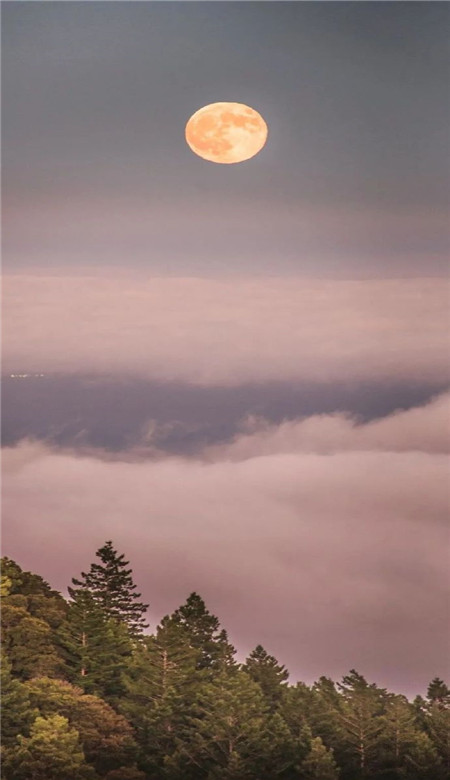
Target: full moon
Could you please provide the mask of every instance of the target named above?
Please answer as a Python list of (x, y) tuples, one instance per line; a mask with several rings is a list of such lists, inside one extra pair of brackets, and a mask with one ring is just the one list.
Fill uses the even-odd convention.
[(187, 123), (185, 131), (186, 141), (193, 152), (208, 161), (225, 164), (236, 163), (249, 159), (257, 154), (265, 144), (268, 132), (266, 123), (258, 112), (245, 104), (229, 102), (218, 102), (204, 106), (194, 113)]

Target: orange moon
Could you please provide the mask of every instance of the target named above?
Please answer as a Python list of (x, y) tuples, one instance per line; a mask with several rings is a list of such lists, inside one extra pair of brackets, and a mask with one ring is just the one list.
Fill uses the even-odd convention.
[(187, 123), (185, 131), (186, 142), (193, 152), (204, 159), (212, 162), (224, 164), (237, 163), (249, 159), (257, 154), (262, 148), (266, 142), (268, 131), (266, 123), (258, 112), (245, 104), (229, 102), (218, 102), (204, 106), (194, 113)]

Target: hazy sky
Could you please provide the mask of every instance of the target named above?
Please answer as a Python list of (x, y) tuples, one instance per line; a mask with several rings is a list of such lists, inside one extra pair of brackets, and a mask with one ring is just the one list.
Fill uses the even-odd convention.
[[(4, 164), (7, 266), (136, 266), (165, 274), (232, 273), (374, 276), (434, 275), (444, 272), (448, 237), (446, 227), (449, 103), (446, 96), (449, 9), (446, 3), (261, 2), (65, 3), (5, 3), (3, 10), (4, 62)], [(224, 100), (248, 103), (261, 113), (269, 126), (269, 139), (262, 155), (241, 165), (212, 165), (197, 159), (184, 143), (184, 125), (191, 114), (204, 104)]]
[[(150, 607), (151, 628), (196, 589), (228, 630), (241, 658), (260, 642), (290, 668), (292, 678), (311, 682), (322, 674), (338, 678), (353, 667), (373, 681), (410, 695), (424, 691), (432, 676), (448, 677), (448, 426), (449, 414), (448, 215), (448, 4), (435, 2), (38, 2), (3, 4), (4, 329), (3, 372), (4, 552), (61, 589), (93, 560), (95, 550), (109, 538), (131, 561), (138, 585)], [(215, 165), (192, 154), (184, 140), (185, 121), (204, 104), (224, 100), (247, 103), (261, 113), (269, 127), (268, 143), (257, 157), (239, 165)]]

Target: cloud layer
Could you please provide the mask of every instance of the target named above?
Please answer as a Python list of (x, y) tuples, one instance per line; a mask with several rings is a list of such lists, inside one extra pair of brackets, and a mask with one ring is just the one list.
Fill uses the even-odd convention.
[(293, 676), (310, 681), (322, 674), (338, 677), (353, 666), (379, 683), (410, 694), (423, 690), (433, 675), (447, 675), (448, 637), (444, 616), (447, 605), (448, 495), (448, 466), (442, 433), (448, 396), (442, 396), (428, 405), (358, 427), (352, 420), (332, 415), (250, 430), (226, 448), (205, 451), (202, 459), (162, 458), (158, 461), (134, 461), (132, 452), (113, 462), (56, 450), (27, 441), (4, 452), (4, 550), (32, 569), (38, 559), (40, 571), (60, 588), (89, 563), (96, 548), (108, 537), (131, 559), (140, 588), (151, 603), (151, 623), (180, 604), (194, 588), (204, 596), (211, 610), (218, 614), (243, 655), (259, 641), (288, 665)]
[(270, 424), (263, 419), (249, 417), (244, 423), (242, 433), (236, 436), (232, 442), (210, 448), (206, 451), (209, 458), (216, 460), (225, 459), (235, 461), (245, 460), (252, 457), (300, 452), (305, 453), (332, 454), (347, 451), (361, 451), (402, 452), (413, 451), (431, 453), (448, 453), (450, 441), (450, 393), (443, 393), (425, 406), (405, 411), (401, 410), (384, 418), (361, 425), (349, 415), (340, 413), (315, 415), (298, 421), (287, 421), (279, 425)]
[(446, 282), (441, 279), (334, 281), (271, 278), (226, 280), (150, 278), (134, 274), (83, 276), (24, 275), (6, 276), (4, 366), (7, 371), (77, 372), (82, 371), (129, 373), (162, 380), (179, 380), (201, 385), (238, 385), (242, 383), (289, 380), (320, 381), (402, 380), (440, 382), (448, 376), (448, 323)]

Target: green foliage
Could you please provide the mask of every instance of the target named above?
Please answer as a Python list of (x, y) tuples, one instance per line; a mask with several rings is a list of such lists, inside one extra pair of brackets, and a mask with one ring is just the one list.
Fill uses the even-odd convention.
[(143, 642), (136, 646), (125, 676), (127, 692), (120, 702), (120, 709), (126, 716), (134, 727), (143, 755), (144, 765), (150, 774), (161, 771), (164, 763), (164, 757), (174, 749), (174, 737), (184, 721), (185, 715), (193, 701), (197, 685), (204, 674), (196, 669), (200, 651), (190, 646), (187, 633), (184, 628), (166, 618), (158, 627), (156, 636), (146, 637)]
[(262, 646), (258, 645), (252, 652), (247, 659), (243, 667), (244, 671), (248, 673), (252, 680), (256, 682), (260, 685), (267, 702), (273, 709), (277, 706), (281, 699), (289, 676), (289, 673), (285, 667), (279, 664), (276, 658), (268, 654)]
[(339, 686), (343, 701), (339, 711), (339, 718), (343, 731), (343, 739), (352, 779), (369, 775), (374, 771), (379, 748), (379, 740), (383, 727), (382, 715), (384, 710), (385, 696), (386, 692), (373, 684), (368, 684), (364, 677), (352, 669)]
[(450, 690), (445, 683), (440, 678), (436, 677), (430, 683), (427, 690), (427, 698), (430, 703), (438, 706), (443, 709), (450, 707)]
[(54, 633), (48, 623), (43, 620), (33, 616), (23, 607), (10, 605), (10, 595), (4, 599), (1, 618), (2, 626), (2, 641), (3, 647), (11, 662), (13, 675), (23, 680), (42, 674), (46, 675), (57, 676), (62, 673), (63, 665), (54, 642)]
[(404, 766), (400, 768), (397, 773), (397, 777), (404, 777), (410, 780), (448, 780), (450, 775), (443, 765), (431, 740), (426, 733), (421, 732), (417, 732), (414, 741), (410, 746), (405, 756)]
[(7, 603), (24, 608), (30, 615), (46, 622), (52, 628), (57, 628), (64, 618), (67, 610), (67, 603), (59, 593), (51, 588), (47, 582), (40, 576), (23, 570), (12, 560), (6, 557), (1, 559), (3, 582), (2, 596), (8, 596)]
[(152, 636), (143, 635), (143, 609), (123, 555), (118, 555), (110, 542), (98, 551), (101, 561), (71, 587), (68, 603), (39, 576), (23, 571), (12, 561), (4, 558), (2, 583), (4, 654), (2, 669), (3, 723), (3, 780), (276, 780), (448, 780), (450, 776), (450, 694), (447, 685), (437, 677), (431, 681), (426, 698), (418, 697), (411, 703), (403, 696), (388, 693), (353, 670), (338, 684), (324, 676), (310, 687), (302, 683), (288, 685), (288, 671), (259, 644), (240, 667), (234, 659), (235, 652), (217, 618), (209, 612), (200, 596), (193, 592), (182, 606), (163, 619)]
[(175, 739), (176, 749), (165, 761), (170, 777), (197, 778), (258, 778), (263, 776), (268, 779), (273, 777), (288, 778), (297, 776), (297, 769), (307, 750), (307, 745), (293, 738), (281, 716), (269, 714), (260, 687), (250, 679), (246, 673), (239, 671), (231, 675), (221, 670), (212, 682), (206, 681), (198, 687), (195, 698), (185, 722)]
[(1, 671), (1, 708), (2, 712), (1, 725), (1, 741), (3, 746), (7, 747), (15, 743), (16, 738), (19, 734), (28, 735), (30, 726), (37, 714), (32, 708), (26, 686), (11, 676), (11, 665), (3, 650), (2, 652)]
[(176, 610), (171, 616), (164, 619), (163, 624), (167, 627), (170, 623), (184, 630), (191, 646), (200, 652), (197, 663), (197, 669), (208, 669), (217, 670), (226, 667), (233, 667), (235, 650), (229, 642), (226, 631), (220, 627), (218, 618), (209, 613), (202, 598), (194, 592), (188, 598), (185, 604)]
[[(416, 771), (412, 768), (417, 762), (418, 752), (420, 752), (420, 733), (417, 727), (415, 709), (404, 696), (389, 694), (386, 698), (385, 710), (382, 719), (383, 727), (377, 744), (377, 765), (382, 776), (393, 777), (415, 777)], [(428, 750), (428, 759), (430, 759), (431, 752)], [(433, 766), (437, 765), (434, 758)]]
[(122, 674), (132, 650), (132, 646), (128, 632), (124, 625), (109, 617), (98, 605), (89, 591), (80, 588), (77, 590), (71, 589), (71, 600), (66, 619), (58, 630), (58, 643), (66, 665), (66, 676), (71, 682), (82, 687), (85, 692), (98, 694), (108, 699), (115, 699), (124, 692)]
[(426, 731), (441, 760), (443, 767), (447, 773), (447, 777), (450, 777), (450, 709), (441, 706), (435, 700), (429, 708), (426, 720)]
[[(109, 617), (123, 623), (127, 626), (131, 636), (137, 637), (141, 635), (144, 628), (148, 627), (144, 617), (148, 605), (139, 601), (141, 594), (135, 592), (136, 587), (132, 578), (132, 570), (127, 568), (129, 562), (124, 560), (124, 554), (118, 555), (110, 540), (95, 553), (102, 563), (92, 563), (88, 573), (82, 572), (81, 579), (72, 579), (73, 584), (83, 591), (88, 591), (100, 609)], [(76, 590), (69, 588), (70, 595), (74, 600)]]
[(40, 577), (29, 572), (25, 572), (13, 561), (8, 558), (2, 558), (2, 612), (1, 616), (2, 634), (2, 645), (10, 660), (12, 675), (24, 680), (40, 674), (57, 676), (63, 673), (63, 664), (55, 644), (54, 629), (63, 621), (67, 608), (65, 600)]
[(311, 742), (311, 748), (301, 766), (301, 774), (302, 780), (337, 780), (339, 776), (339, 771), (331, 751), (325, 747), (320, 737), (315, 737)]
[(94, 771), (86, 764), (84, 755), (80, 745), (78, 732), (69, 726), (68, 720), (60, 715), (54, 715), (47, 718), (38, 716), (31, 728), (29, 737), (19, 736), (17, 740), (17, 746), (7, 754), (4, 764), (5, 780), (88, 780), (95, 777)]
[(46, 678), (37, 678), (25, 684), (31, 703), (44, 716), (59, 714), (67, 718), (71, 726), (77, 730), (86, 759), (100, 773), (120, 767), (133, 762), (136, 754), (136, 748), (131, 727), (125, 718), (113, 710), (111, 706), (98, 697), (84, 694), (81, 689), (65, 681)]
[[(312, 686), (307, 703), (304, 709), (307, 720), (311, 727), (314, 736), (320, 736), (325, 746), (333, 751), (334, 756), (339, 766), (345, 766), (348, 760), (346, 739), (344, 726), (342, 720), (344, 702), (343, 698), (339, 693), (334, 682), (329, 678), (323, 676)], [(301, 704), (297, 710), (302, 711)]]

